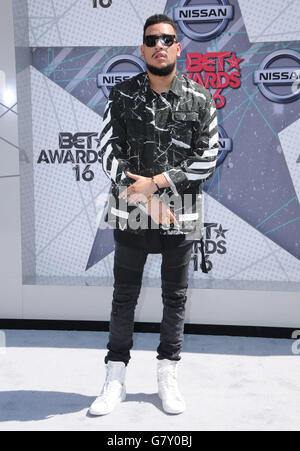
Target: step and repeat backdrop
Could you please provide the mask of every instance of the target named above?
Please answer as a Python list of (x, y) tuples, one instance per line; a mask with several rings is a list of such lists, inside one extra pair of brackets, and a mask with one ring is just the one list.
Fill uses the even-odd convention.
[[(199, 244), (195, 244), (190, 267), (190, 286), (197, 287), (256, 289), (299, 289), (300, 283), (300, 150), (300, 9), (290, 8), (290, 1), (230, 0), (54, 0), (14, 1), (14, 22), (16, 46), (21, 180), (22, 239), (23, 284), (108, 285), (112, 283), (114, 246), (113, 229), (101, 229), (111, 181), (103, 174), (98, 145), (103, 112), (111, 86), (146, 69), (140, 53), (145, 19), (155, 13), (165, 13), (175, 20), (183, 51), (178, 60), (178, 70), (210, 90), (217, 105), (220, 146), (217, 169), (213, 177), (204, 184), (205, 255), (210, 271), (202, 274)], [(144, 272), (144, 284), (160, 287), (161, 255), (149, 255)]]

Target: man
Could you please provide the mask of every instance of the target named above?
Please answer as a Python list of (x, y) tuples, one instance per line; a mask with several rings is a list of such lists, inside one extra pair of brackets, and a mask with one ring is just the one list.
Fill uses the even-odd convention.
[(161, 277), (162, 281), (163, 315), (160, 332), (160, 343), (157, 349), (157, 373), (158, 391), (164, 410), (169, 413), (182, 413), (185, 409), (185, 403), (177, 384), (177, 373), (183, 339), (186, 292), (188, 285), (188, 271), (193, 242), (201, 238), (201, 204), (202, 196), (201, 183), (211, 177), (215, 169), (218, 150), (218, 133), (215, 103), (209, 91), (177, 72), (176, 61), (182, 49), (177, 39), (175, 24), (167, 15), (154, 15), (147, 19), (144, 28), (144, 38), (141, 53), (146, 63), (147, 71), (115, 86), (112, 90), (104, 113), (100, 143), (103, 169), (112, 182), (112, 192), (105, 221), (114, 227), (115, 250), (114, 263), (114, 287), (110, 325), (108, 352), (105, 357), (106, 379), (100, 395), (90, 408), (90, 414), (99, 415), (111, 412), (117, 404), (126, 398), (125, 374), (133, 344), (134, 313), (141, 287), (143, 270), (148, 253), (162, 253)]

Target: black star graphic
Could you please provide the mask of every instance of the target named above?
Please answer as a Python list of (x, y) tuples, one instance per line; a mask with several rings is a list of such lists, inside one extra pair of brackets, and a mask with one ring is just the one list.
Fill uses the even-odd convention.
[(214, 229), (214, 230), (216, 233), (216, 238), (219, 238), (217, 237), (222, 236), (223, 238), (227, 238), (225, 236), (225, 232), (226, 232), (230, 229), (223, 229), (221, 223), (218, 229)]

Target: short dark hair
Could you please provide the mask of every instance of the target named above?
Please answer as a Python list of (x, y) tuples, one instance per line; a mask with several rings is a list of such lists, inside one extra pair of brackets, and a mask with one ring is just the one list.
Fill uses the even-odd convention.
[(171, 25), (174, 29), (176, 37), (177, 37), (177, 33), (176, 26), (175, 22), (168, 16), (164, 14), (157, 14), (150, 16), (146, 21), (144, 27), (143, 42), (145, 38), (145, 36), (146, 30), (149, 26), (160, 23), (166, 23)]

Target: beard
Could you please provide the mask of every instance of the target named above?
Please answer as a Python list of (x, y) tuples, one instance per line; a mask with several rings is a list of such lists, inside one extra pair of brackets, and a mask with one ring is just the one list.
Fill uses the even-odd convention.
[(150, 73), (154, 75), (161, 76), (166, 76), (171, 74), (175, 67), (176, 62), (173, 63), (168, 65), (162, 68), (158, 68), (152, 65), (148, 64), (146, 64), (146, 66)]

